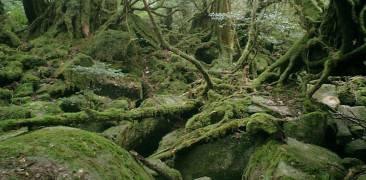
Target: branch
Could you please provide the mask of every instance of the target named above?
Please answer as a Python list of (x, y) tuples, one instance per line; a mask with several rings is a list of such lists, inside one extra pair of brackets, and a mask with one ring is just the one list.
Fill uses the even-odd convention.
[(155, 21), (150, 8), (149, 5), (146, 0), (143, 0), (145, 7), (146, 10), (149, 16), (151, 22), (153, 26), (153, 29), (157, 35), (158, 38), (162, 46), (175, 54), (185, 59), (191, 63), (199, 70), (206, 82), (205, 94), (207, 92), (209, 91), (207, 90), (213, 89), (213, 83), (209, 75), (200, 62), (192, 56), (188, 54), (187, 54), (180, 50), (172, 46), (164, 39), (160, 29), (159, 28)]
[(86, 124), (96, 122), (118, 122), (126, 120), (141, 120), (146, 118), (164, 116), (174, 116), (174, 115), (187, 113), (196, 110), (200, 106), (198, 102), (190, 100), (181, 105), (166, 106), (168, 105), (153, 107), (139, 108), (128, 111), (121, 110), (117, 109), (109, 109), (105, 111), (101, 112), (90, 110), (80, 112), (76, 113), (65, 113), (60, 115), (46, 116), (42, 116), (26, 119), (12, 119), (0, 121), (0, 132), (14, 129), (22, 127), (27, 127), (54, 126), (58, 126), (62, 125), (69, 126), (73, 124)]

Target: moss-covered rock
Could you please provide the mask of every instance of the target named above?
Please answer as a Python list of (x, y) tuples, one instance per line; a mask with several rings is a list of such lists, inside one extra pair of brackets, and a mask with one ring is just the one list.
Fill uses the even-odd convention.
[(23, 105), (23, 107), (30, 111), (32, 116), (33, 117), (37, 117), (47, 115), (54, 115), (62, 113), (62, 111), (56, 102), (40, 101), (31, 101)]
[(141, 70), (141, 62), (142, 64), (141, 58), (133, 58), (140, 53), (137, 51), (139, 47), (136, 44), (136, 40), (127, 32), (112, 30), (109, 30), (102, 32), (95, 36), (86, 49), (85, 53), (95, 59), (103, 62), (107, 62), (119, 64), (123, 71), (124, 72), (133, 72)]
[(162, 151), (171, 147), (176, 143), (179, 138), (180, 137), (186, 133), (184, 132), (186, 132), (184, 128), (180, 128), (182, 129), (177, 129), (165, 135), (159, 143), (159, 148), (155, 151), (158, 152)]
[(11, 98), (13, 93), (12, 91), (8, 89), (0, 88), (0, 100), (2, 100), (8, 102)]
[(258, 113), (251, 115), (249, 119), (246, 127), (246, 131), (251, 134), (265, 133), (265, 134), (269, 135), (273, 135), (279, 132), (279, 126), (276, 121), (276, 118), (270, 115), (263, 113)]
[[(61, 178), (72, 179), (136, 179), (147, 180), (152, 178), (144, 169), (141, 165), (134, 160), (128, 152), (120, 148), (111, 142), (104, 138), (92, 133), (76, 129), (63, 127), (56, 127), (52, 128), (47, 128), (3, 141), (0, 145), (0, 173), (1, 177), (10, 178), (30, 179), (35, 178), (46, 178), (57, 179)], [(20, 172), (16, 170), (20, 168), (24, 169)]]
[(247, 180), (258, 179), (258, 177), (265, 179), (296, 179), (300, 180), (317, 179), (326, 179), (330, 180), (337, 179), (343, 179), (346, 174), (346, 170), (342, 165), (341, 159), (335, 154), (324, 148), (309, 144), (305, 144), (294, 139), (288, 138), (286, 145), (275, 141), (270, 141), (265, 145), (257, 149), (255, 153), (251, 157), (247, 167), (245, 169), (243, 179)]
[(24, 73), (22, 77), (20, 82), (23, 83), (31, 83), (35, 86), (33, 87), (38, 87), (40, 83), (40, 79), (36, 74), (35, 72), (31, 71), (26, 71), (28, 72)]
[(284, 127), (284, 131), (286, 135), (286, 136), (291, 137), (303, 142), (313, 144), (320, 145), (324, 145), (325, 141), (327, 125), (327, 117), (325, 113), (319, 112), (312, 112), (314, 113), (310, 113), (300, 116), (299, 119), (285, 123)]
[(347, 156), (357, 158), (362, 160), (366, 162), (366, 140), (358, 139), (348, 143), (345, 147), (345, 152)]
[(105, 64), (99, 63), (90, 67), (74, 66), (72, 68), (68, 68), (64, 73), (65, 79), (73, 84), (77, 87), (82, 90), (93, 90), (96, 94), (113, 98), (116, 98), (124, 96), (134, 99), (139, 99), (141, 96), (141, 84), (139, 80), (135, 77), (120, 72), (120, 70), (114, 69), (109, 67)]
[[(105, 131), (103, 134), (110, 139), (112, 139), (115, 143), (128, 150), (133, 149), (143, 155), (150, 155), (158, 146), (159, 142), (163, 136), (171, 130), (176, 120), (172, 120), (168, 118), (161, 118), (157, 117), (155, 118), (151, 118), (145, 119), (139, 122), (138, 121), (128, 122), (121, 122), (120, 126), (113, 127)], [(141, 107), (155, 107), (161, 105), (169, 106), (170, 105), (177, 105), (186, 103), (187, 99), (179, 97), (169, 96), (157, 96), (146, 100), (142, 103)], [(174, 118), (181, 118), (179, 117), (171, 117)]]
[(0, 66), (0, 84), (4, 84), (13, 82), (19, 80), (22, 76), (23, 70), (23, 66), (21, 62), (17, 61), (14, 61), (7, 63), (7, 65), (3, 67)]
[(31, 96), (34, 92), (34, 88), (33, 83), (23, 83), (25, 84), (21, 84), (16, 88), (15, 93), (15, 97), (20, 97)]
[(40, 85), (40, 87), (37, 91), (37, 94), (42, 94), (46, 93), (50, 95), (50, 96), (54, 98), (58, 98), (72, 95), (73, 94), (77, 91), (78, 91), (78, 87), (77, 89), (72, 83), (66, 81), (58, 80), (56, 82), (50, 83)]
[(26, 108), (19, 106), (12, 105), (8, 106), (0, 107), (0, 120), (11, 119), (29, 118), (32, 116), (30, 110), (29, 110)]
[(60, 104), (60, 108), (65, 112), (79, 112), (83, 110), (88, 107), (89, 107), (90, 102), (89, 104), (88, 101), (85, 96), (81, 95), (75, 95), (70, 97), (64, 98), (62, 98)]
[(245, 133), (242, 133), (231, 136), (224, 137), (211, 142), (193, 147), (187, 151), (177, 154), (175, 161), (175, 168), (180, 171), (184, 179), (193, 179), (206, 176), (211, 178), (214, 180), (225, 180), (240, 179), (243, 171), (247, 164), (251, 155), (259, 145), (263, 143), (263, 140)]

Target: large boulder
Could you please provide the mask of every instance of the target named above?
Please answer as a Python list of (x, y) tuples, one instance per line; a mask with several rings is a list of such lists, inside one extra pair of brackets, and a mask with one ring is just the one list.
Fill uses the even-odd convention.
[(139, 47), (136, 44), (136, 40), (134, 40), (130, 33), (121, 31), (111, 30), (107, 30), (95, 36), (87, 47), (85, 53), (89, 55), (95, 59), (100, 61), (120, 64), (123, 72), (131, 72), (138, 71), (140, 66), (141, 60), (134, 57), (140, 53), (137, 52)]
[(314, 113), (305, 114), (301, 116), (297, 119), (293, 121), (288, 122), (284, 124), (284, 131), (286, 135), (286, 136), (291, 137), (303, 142), (313, 144), (320, 145), (324, 145), (326, 136), (327, 122), (327, 117), (325, 113), (319, 112), (312, 112)]
[[(121, 122), (118, 126), (112, 127), (106, 130), (103, 134), (106, 137), (114, 141), (115, 143), (128, 150), (134, 149), (138, 152), (143, 155), (149, 155), (157, 149), (160, 141), (168, 132), (170, 132), (174, 125), (182, 117), (176, 116), (178, 117), (163, 118), (159, 117), (143, 119), (144, 120), (131, 122), (129, 121)], [(156, 96), (146, 100), (142, 103), (141, 107), (154, 107), (163, 105), (166, 106), (173, 105), (177, 105), (186, 103), (187, 99), (181, 97), (169, 96)]]
[(136, 77), (120, 72), (120, 70), (109, 67), (107, 64), (101, 63), (97, 63), (90, 67), (76, 66), (69, 67), (63, 74), (66, 80), (71, 83), (76, 87), (82, 90), (93, 90), (97, 94), (103, 96), (107, 96), (113, 98), (126, 97), (134, 99), (140, 99), (142, 89), (140, 80)]
[(366, 162), (366, 140), (361, 139), (357, 139), (349, 143), (345, 146), (345, 153), (347, 156), (357, 158), (362, 160)]
[(189, 150), (179, 154), (177, 154), (175, 161), (175, 168), (180, 171), (184, 179), (193, 179), (208, 176), (214, 180), (225, 180), (240, 179), (242, 175), (242, 171), (246, 166), (250, 157), (257, 147), (263, 143), (263, 138), (252, 136), (246, 133), (242, 133), (230, 136), (229, 136), (204, 144), (198, 145)]
[(274, 141), (270, 141), (265, 145), (257, 149), (251, 157), (249, 162), (244, 172), (243, 179), (248, 180), (252, 180), (260, 178), (263, 179), (295, 179), (299, 180), (320, 179), (327, 179), (331, 180), (336, 179), (343, 179), (346, 174), (345, 168), (341, 165), (342, 161), (337, 155), (330, 151), (321, 147), (303, 143), (294, 139), (289, 138), (285, 144)]
[(7, 179), (135, 179), (148, 180), (153, 178), (144, 169), (140, 164), (136, 162), (130, 154), (108, 140), (95, 134), (77, 129), (64, 127), (56, 127), (52, 128), (47, 128), (16, 137), (5, 140), (0, 145), (0, 177)]

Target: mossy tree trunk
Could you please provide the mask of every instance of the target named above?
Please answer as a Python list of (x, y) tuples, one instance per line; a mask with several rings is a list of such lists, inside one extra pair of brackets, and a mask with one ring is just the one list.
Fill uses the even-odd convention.
[(61, 0), (49, 2), (39, 1), (34, 1), (23, 0), (24, 8), (28, 19), (31, 24), (29, 29), (30, 35), (40, 35), (46, 32), (53, 36), (56, 36), (61, 33), (67, 33), (70, 38), (88, 37), (107, 21), (110, 16), (117, 10), (117, 0)]
[[(325, 83), (330, 75), (335, 72), (344, 74), (355, 73), (357, 69), (363, 68), (359, 73), (365, 73), (365, 68), (363, 64), (365, 60), (363, 58), (366, 53), (366, 43), (364, 39), (366, 35), (363, 31), (365, 22), (364, 15), (365, 15), (366, 1), (342, 0), (331, 0), (328, 7), (324, 7), (323, 4), (316, 1), (306, 0), (293, 0), (294, 7), (301, 13), (302, 25), (308, 32), (306, 36), (292, 47), (286, 54), (271, 66), (252, 83), (254, 87), (261, 85), (270, 75), (280, 69), (278, 85), (283, 85), (290, 74), (296, 72), (301, 66), (310, 71), (319, 68), (323, 70), (319, 73), (320, 77), (316, 85), (307, 93), (309, 97), (320, 87), (322, 83)], [(319, 50), (323, 52), (324, 56), (319, 56)], [(353, 72), (346, 72), (347, 68), (351, 68)], [(342, 67), (341, 70), (336, 68)]]
[(228, 16), (226, 16), (230, 14), (232, 8), (231, 7), (231, 0), (214, 0), (213, 4), (212, 5), (211, 13), (213, 13), (225, 16), (223, 20), (224, 21), (219, 21), (214, 24), (214, 29), (216, 33), (219, 46), (220, 46), (220, 50), (221, 54), (220, 61), (222, 61), (227, 64), (232, 64), (232, 62), (234, 51), (235, 39), (234, 41), (235, 33), (234, 24), (232, 18)]

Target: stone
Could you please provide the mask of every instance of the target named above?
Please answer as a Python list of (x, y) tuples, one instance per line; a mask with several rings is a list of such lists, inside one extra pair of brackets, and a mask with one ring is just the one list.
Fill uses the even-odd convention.
[(266, 144), (257, 149), (251, 157), (249, 162), (244, 171), (242, 180), (257, 180), (259, 176), (262, 179), (295, 179), (299, 180), (318, 179), (343, 179), (348, 171), (342, 166), (342, 159), (340, 158), (334, 153), (324, 148), (315, 145), (307, 144), (301, 142), (291, 138), (289, 138), (285, 144), (272, 140)]
[(346, 105), (342, 105), (338, 107), (338, 111), (343, 114), (349, 117), (350, 117), (366, 121), (366, 107), (364, 106), (357, 106), (351, 107)]
[(345, 153), (347, 156), (357, 158), (361, 160), (366, 161), (366, 141), (362, 139), (357, 139), (349, 143), (345, 146)]
[(327, 84), (323, 84), (314, 94), (312, 97), (314, 99), (318, 102), (326, 105), (333, 109), (339, 106), (340, 105), (340, 101), (337, 93), (337, 89), (335, 85)]
[(313, 144), (320, 145), (324, 145), (325, 141), (326, 132), (327, 126), (327, 117), (325, 113), (318, 112), (315, 112), (311, 113), (305, 114), (301, 116), (296, 120), (291, 121), (284, 124), (284, 131), (286, 135), (286, 136), (291, 137), (303, 142)]
[(242, 171), (246, 166), (251, 155), (259, 145), (263, 144), (263, 140), (259, 137), (254, 137), (246, 133), (243, 133), (232, 136), (227, 136), (208, 143), (197, 145), (184, 152), (177, 154), (174, 162), (175, 164), (175, 168), (180, 171), (184, 179), (193, 179), (206, 176), (211, 178), (214, 180), (225, 180), (240, 179), (242, 175)]
[[(0, 177), (7, 179), (94, 179), (98, 180), (107, 179), (134, 179), (149, 180), (153, 179), (151, 175), (147, 173), (143, 167), (125, 150), (119, 147), (110, 141), (94, 133), (89, 132), (73, 128), (65, 127), (53, 127), (51, 128), (46, 128), (8, 139), (1, 142), (0, 147)], [(19, 171), (20, 167), (23, 170)]]
[(282, 116), (292, 116), (293, 113), (291, 112), (289, 107), (285, 106), (280, 103), (274, 101), (268, 98), (263, 97), (259, 96), (253, 96), (252, 99), (253, 103), (256, 104), (257, 104), (274, 112), (277, 113)]

